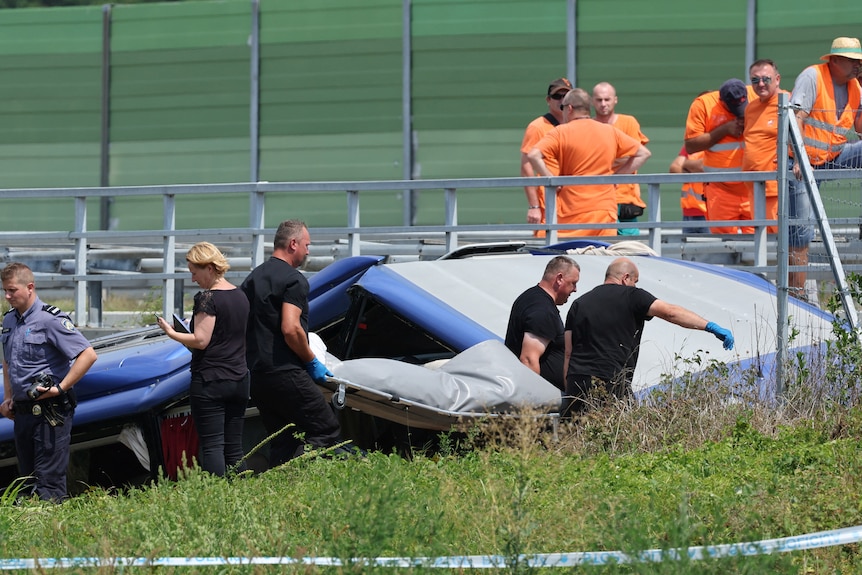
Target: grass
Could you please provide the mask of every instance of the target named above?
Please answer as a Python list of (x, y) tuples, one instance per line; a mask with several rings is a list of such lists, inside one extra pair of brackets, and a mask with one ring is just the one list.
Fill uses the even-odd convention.
[[(857, 392), (861, 380), (859, 339), (839, 336), (824, 359), (792, 357), (787, 392), (780, 402), (760, 400), (752, 374), (730, 374), (726, 366), (714, 364), (705, 377), (687, 377), (684, 387), (670, 384), (656, 401), (637, 403), (608, 400), (578, 420), (562, 424), (556, 433), (532, 418), (485, 421), (463, 432), (442, 434), (436, 452), (418, 450), (406, 456), (379, 452), (343, 459), (311, 453), (262, 474), (219, 479), (193, 468), (175, 482), (163, 479), (145, 486), (121, 490), (93, 488), (57, 507), (34, 500), (16, 501), (14, 485), (0, 496), (0, 557), (58, 558), (63, 557), (335, 557), (340, 566), (213, 566), (200, 569), (220, 573), (421, 573), (433, 570), (429, 566), (387, 567), (364, 564), (358, 558), (390, 557), (425, 558), (459, 555), (495, 555), (500, 566), (485, 572), (532, 573), (541, 571), (525, 560), (535, 553), (623, 551), (633, 556), (646, 549), (671, 549), (762, 540), (862, 525), (862, 458), (858, 457), (862, 427), (862, 403)], [(690, 560), (685, 554), (678, 560), (597, 566), (574, 566), (557, 571), (595, 574), (860, 573), (862, 565), (859, 543), (789, 553)], [(120, 573), (134, 568), (118, 566), (68, 569), (77, 572)], [(192, 567), (159, 567), (159, 573), (190, 572)], [(858, 299), (859, 277), (851, 279)]]
[[(764, 412), (741, 403), (728, 406), (700, 433), (670, 434), (674, 425), (658, 426), (647, 439), (642, 430), (661, 419), (689, 418), (699, 402), (704, 413), (719, 403), (698, 395), (665, 407), (612, 404), (580, 421), (562, 426), (555, 441), (551, 431), (524, 419), (517, 423), (486, 423), (465, 434), (450, 434), (449, 448), (437, 454), (416, 453), (410, 458), (377, 452), (365, 458), (331, 459), (311, 454), (263, 474), (222, 480), (192, 468), (177, 483), (166, 480), (121, 492), (96, 488), (59, 506), (28, 500), (12, 506), (10, 496), (0, 500), (0, 557), (129, 556), (133, 557), (194, 556), (320, 556), (340, 558), (348, 566), (316, 569), (326, 572), (424, 572), (427, 568), (396, 569), (352, 564), (356, 557), (426, 557), (494, 554), (510, 560), (496, 572), (525, 573), (536, 570), (517, 558), (524, 554), (581, 551), (664, 549), (775, 538), (862, 524), (862, 459), (858, 455), (862, 409), (834, 406), (813, 418), (791, 416), (806, 410)], [(571, 573), (786, 573), (861, 572), (862, 562), (857, 544), (781, 555), (576, 568)], [(310, 572), (308, 567), (219, 567), (217, 572)], [(598, 438), (611, 421), (616, 421), (613, 443)], [(99, 569), (105, 573), (123, 571), (120, 567)], [(187, 570), (165, 566), (166, 573)]]

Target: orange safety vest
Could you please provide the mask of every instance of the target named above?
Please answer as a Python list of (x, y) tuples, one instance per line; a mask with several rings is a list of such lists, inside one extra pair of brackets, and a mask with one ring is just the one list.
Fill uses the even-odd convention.
[(837, 157), (841, 152), (849, 134), (854, 130), (855, 115), (860, 106), (860, 83), (851, 81), (847, 83), (848, 95), (848, 102), (846, 107), (836, 119), (837, 110), (832, 79), (827, 63), (813, 66), (817, 72), (817, 95), (808, 117), (804, 120), (803, 140), (811, 165), (820, 165)]
[[(741, 171), (744, 146), (743, 136), (726, 136), (709, 148), (705, 150), (703, 159), (704, 171), (712, 172), (721, 171)], [(736, 118), (720, 100), (718, 90), (701, 96), (707, 105), (708, 117), (704, 131), (709, 132), (728, 121)]]
[(683, 215), (688, 216), (693, 216), (706, 215), (706, 205), (705, 198), (703, 194), (703, 183), (684, 183), (681, 189), (680, 204)]
[[(680, 197), (680, 206), (684, 216), (705, 216), (707, 211), (705, 199), (703, 192), (704, 184), (699, 182), (690, 182), (682, 185)], [(693, 160), (702, 159), (703, 152), (697, 152), (687, 156)]]

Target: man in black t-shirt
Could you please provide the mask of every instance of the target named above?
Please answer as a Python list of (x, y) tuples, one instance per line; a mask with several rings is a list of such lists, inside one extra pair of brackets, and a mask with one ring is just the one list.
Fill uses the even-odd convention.
[(599, 386), (603, 386), (607, 394), (621, 399), (630, 395), (632, 378), (638, 357), (640, 343), (645, 321), (657, 317), (686, 328), (708, 331), (722, 341), (725, 349), (733, 349), (734, 338), (731, 332), (682, 307), (660, 300), (645, 290), (636, 287), (639, 277), (638, 267), (629, 258), (616, 258), (607, 269), (604, 283), (578, 298), (569, 309), (565, 324), (566, 381), (563, 414), (583, 412), (587, 407), (588, 396)]
[(340, 424), (315, 382), (323, 383), (332, 373), (315, 356), (308, 341), (308, 281), (297, 268), (303, 264), (309, 252), (310, 236), (305, 224), (297, 219), (280, 223), (275, 236), (272, 257), (252, 271), (240, 287), (249, 299), (250, 309), (247, 330), (247, 360), (250, 373), (251, 397), (258, 409), (266, 431), (271, 435), (290, 423), (296, 425), (274, 438), (270, 450), (270, 467), (302, 454), (305, 443), (317, 448), (332, 447), (341, 441)]
[(564, 339), (563, 324), (557, 306), (563, 305), (575, 290), (580, 271), (579, 265), (573, 260), (565, 256), (557, 256), (550, 260), (545, 269), (541, 281), (521, 294), (515, 301), (511, 309), (505, 340), (505, 345), (528, 367), (562, 390), (564, 386), (563, 362), (564, 358)]

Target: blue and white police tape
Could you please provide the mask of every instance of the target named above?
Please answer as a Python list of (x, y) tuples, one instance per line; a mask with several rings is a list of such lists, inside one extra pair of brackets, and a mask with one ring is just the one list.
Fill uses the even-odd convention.
[[(504, 556), (468, 555), (431, 558), (406, 558), (400, 557), (357, 558), (346, 561), (331, 557), (308, 557), (304, 558), (282, 557), (165, 557), (158, 558), (130, 557), (99, 558), (93, 557), (26, 559), (0, 559), (0, 570), (41, 569), (81, 567), (148, 567), (161, 566), (194, 567), (236, 565), (285, 565), (296, 564), (320, 566), (367, 565), (386, 567), (406, 567), (419, 566), (434, 568), (484, 569), (508, 567), (510, 561)], [(751, 542), (670, 549), (651, 549), (632, 555), (618, 551), (558, 553), (521, 555), (517, 563), (534, 567), (568, 567), (580, 565), (600, 565), (642, 562), (658, 562), (679, 560), (686, 557), (690, 560), (783, 553), (849, 544), (862, 541), (862, 525), (802, 535)]]

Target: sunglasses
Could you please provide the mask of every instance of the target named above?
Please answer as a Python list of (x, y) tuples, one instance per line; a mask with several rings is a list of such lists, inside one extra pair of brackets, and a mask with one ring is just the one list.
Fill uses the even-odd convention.
[(565, 97), (566, 93), (567, 92), (556, 92), (558, 93), (551, 94), (549, 97), (554, 100), (558, 101), (563, 99)]
[(756, 85), (762, 82), (765, 85), (770, 85), (772, 81), (772, 78), (768, 76), (764, 76), (758, 77), (755, 76), (750, 78), (752, 85)]

